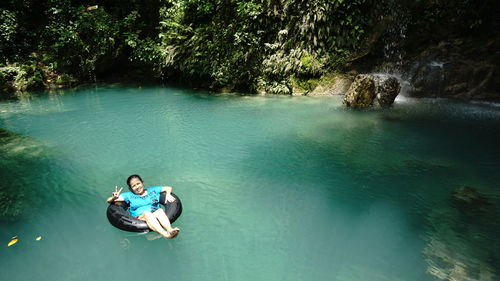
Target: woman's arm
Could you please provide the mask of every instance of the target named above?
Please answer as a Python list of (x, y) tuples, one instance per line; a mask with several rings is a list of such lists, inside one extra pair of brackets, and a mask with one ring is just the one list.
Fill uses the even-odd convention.
[(168, 196), (172, 191), (172, 187), (170, 186), (163, 186), (161, 192), (166, 192)]
[(162, 186), (162, 191), (160, 192), (166, 192), (166, 196), (165, 197), (167, 202), (174, 202), (175, 200), (175, 196), (174, 198), (171, 194), (173, 188), (170, 186), (164, 186), (163, 188)]
[(112, 196), (107, 199), (107, 202), (111, 204), (112, 203), (116, 201), (124, 201), (124, 199), (120, 194), (123, 188), (119, 188), (121, 189), (119, 191), (117, 187), (115, 187), (115, 192), (112, 192)]

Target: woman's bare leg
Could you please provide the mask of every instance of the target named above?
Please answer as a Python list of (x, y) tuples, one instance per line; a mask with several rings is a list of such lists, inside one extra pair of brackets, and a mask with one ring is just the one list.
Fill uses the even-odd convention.
[(140, 217), (139, 215), (139, 219), (146, 221), (147, 224), (150, 229), (161, 234), (163, 236), (167, 238), (173, 238), (173, 236), (170, 232), (165, 230), (160, 224), (158, 220), (154, 214), (150, 212), (144, 212)]
[(168, 217), (165, 213), (163, 209), (160, 208), (153, 213), (156, 217), (165, 230), (170, 231), (174, 230), (173, 229), (171, 225), (170, 221)]
[(176, 236), (180, 230), (177, 227), (173, 228), (172, 227), (169, 219), (164, 210), (160, 208), (152, 214), (156, 216), (156, 217), (165, 230), (166, 230), (174, 236)]

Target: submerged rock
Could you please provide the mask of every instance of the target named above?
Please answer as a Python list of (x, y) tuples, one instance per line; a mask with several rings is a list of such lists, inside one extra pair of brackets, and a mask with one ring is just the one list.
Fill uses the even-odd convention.
[(453, 192), (452, 199), (452, 205), (459, 210), (462, 215), (469, 217), (473, 217), (476, 219), (481, 219), (480, 217), (493, 214), (494, 212), (493, 208), (494, 208), (492, 201), (485, 196), (478, 192), (474, 187), (464, 186), (457, 189)]
[(364, 108), (374, 105), (378, 105), (384, 107), (388, 107), (392, 105), (401, 88), (399, 81), (394, 76), (381, 75), (359, 74), (349, 88), (344, 98), (343, 102), (347, 107)]
[(494, 201), (481, 194), (474, 187), (462, 186), (453, 191), (449, 205), (445, 204), (432, 210), (428, 215), (428, 229), (424, 238), (428, 243), (423, 251), (424, 258), (428, 266), (426, 271), (439, 280), (458, 281), (489, 281), (498, 280), (495, 261), (499, 260), (500, 250), (497, 241), (499, 226)]

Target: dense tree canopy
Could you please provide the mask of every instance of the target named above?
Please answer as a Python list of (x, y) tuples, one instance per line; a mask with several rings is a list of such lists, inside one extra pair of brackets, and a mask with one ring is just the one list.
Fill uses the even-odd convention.
[[(247, 91), (263, 90), (274, 93), (290, 93), (290, 79), (309, 79), (340, 68), (367, 52), (374, 52), (372, 47), (395, 28), (403, 29), (412, 44), (427, 44), (447, 36), (488, 36), (498, 28), (498, 1), (484, 0), (429, 0), (407, 1), (386, 0), (382, 1), (368, 0), (155, 0), (148, 1), (130, 0), (75, 1), (68, 0), (5, 0), (0, 6), (0, 84), (23, 80), (25, 89), (41, 88), (50, 83), (66, 83), (122, 76), (153, 77), (164, 80), (185, 81), (204, 87), (216, 89), (226, 88)], [(404, 47), (403, 43), (393, 39), (399, 47)]]

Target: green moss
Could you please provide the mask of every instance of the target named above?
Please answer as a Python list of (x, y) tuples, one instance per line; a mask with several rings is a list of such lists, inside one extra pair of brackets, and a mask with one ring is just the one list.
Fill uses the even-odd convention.
[(302, 66), (304, 71), (309, 71), (313, 68), (313, 64), (314, 58), (312, 55), (308, 54), (301, 57), (300, 62), (301, 60)]
[(319, 79), (319, 84), (326, 86), (329, 86), (334, 85), (339, 75), (343, 75), (342, 74), (334, 73), (328, 73), (324, 75)]
[(317, 58), (311, 54), (306, 53), (300, 57), (301, 66), (298, 71), (298, 76), (311, 78), (312, 77), (316, 77), (320, 76), (323, 70), (324, 64), (322, 60)]
[(339, 75), (344, 75), (337, 73), (328, 73), (318, 78), (300, 78), (293, 76), (292, 81), (294, 92), (301, 93), (306, 93), (311, 92), (319, 86), (328, 87), (334, 85), (339, 77)]
[(293, 92), (303, 92), (305, 93), (310, 92), (316, 88), (320, 83), (320, 79), (316, 78), (300, 78), (293, 76), (292, 78)]

